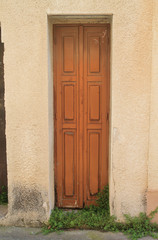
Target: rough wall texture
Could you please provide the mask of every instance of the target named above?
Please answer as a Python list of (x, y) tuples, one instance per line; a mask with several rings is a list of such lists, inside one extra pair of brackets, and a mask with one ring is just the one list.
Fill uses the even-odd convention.
[[(150, 118), (150, 130), (149, 147), (149, 151), (148, 172), (148, 184), (147, 205), (147, 212), (153, 211), (158, 205), (158, 1), (154, 0), (153, 11), (153, 24), (152, 33), (153, 37), (152, 48), (152, 71), (151, 92), (151, 97)], [(158, 221), (158, 213), (154, 220)]]
[[(111, 108), (109, 177), (110, 185), (110, 197), (111, 213), (122, 219), (124, 213), (135, 215), (146, 209), (146, 193), (148, 181), (147, 165), (148, 161), (149, 130), (150, 89), (152, 54), (152, 28), (153, 0), (79, 0), (69, 0), (65, 1), (61, 0), (33, 0), (0, 0), (0, 20), (2, 28), (2, 35), (5, 46), (4, 62), (5, 66), (5, 88), (6, 122), (8, 169), (9, 203), (9, 210), (6, 223), (26, 224), (30, 222), (36, 224), (37, 220), (43, 221), (48, 218), (50, 209), (54, 204), (53, 191), (53, 130), (52, 108), (53, 91), (49, 90), (52, 85), (50, 56), (48, 19), (46, 15), (61, 14), (106, 14), (112, 16), (111, 59)], [(26, 201), (31, 201), (28, 207)], [(39, 200), (34, 200), (33, 196)]]
[(4, 45), (1, 41), (1, 28), (0, 31), (0, 194), (3, 186), (7, 187), (7, 172), (6, 155), (6, 145), (5, 128), (5, 116), (4, 99), (4, 68), (3, 59), (4, 49)]
[(158, 1), (154, 0), (154, 6), (153, 11), (154, 9), (153, 22), (153, 29), (152, 33), (153, 35), (152, 56), (152, 74), (151, 91), (151, 95), (150, 122), (150, 139), (149, 164), (148, 185), (149, 190), (157, 190), (158, 192), (158, 141), (157, 143), (158, 135)]

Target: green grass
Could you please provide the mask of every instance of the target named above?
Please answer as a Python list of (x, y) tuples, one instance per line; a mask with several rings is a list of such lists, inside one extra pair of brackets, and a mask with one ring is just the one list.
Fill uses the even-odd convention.
[(121, 232), (129, 236), (130, 240), (136, 240), (139, 238), (147, 236), (151, 236), (156, 239), (158, 239), (158, 225), (150, 222), (151, 220), (158, 211), (158, 208), (154, 211), (148, 216), (144, 213), (140, 213), (139, 217), (132, 217), (128, 215), (125, 215), (125, 223), (117, 222), (114, 216), (110, 216), (109, 209), (109, 190), (107, 185), (103, 190), (103, 191), (98, 194), (97, 206), (93, 206), (87, 207), (81, 210), (71, 212), (56, 208), (52, 212), (50, 218), (47, 224), (44, 226), (43, 231), (45, 234), (50, 232), (59, 231), (66, 229), (89, 229), (105, 231), (117, 232)]
[(4, 186), (2, 186), (0, 197), (0, 205), (4, 205), (8, 203), (8, 197), (7, 188)]

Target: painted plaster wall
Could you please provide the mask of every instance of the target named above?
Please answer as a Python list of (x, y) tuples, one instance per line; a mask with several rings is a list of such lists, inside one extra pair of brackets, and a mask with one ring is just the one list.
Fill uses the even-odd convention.
[(150, 139), (149, 164), (148, 185), (149, 190), (158, 191), (158, 142), (156, 141), (158, 138), (158, 1), (154, 0), (154, 6), (153, 11), (154, 9), (153, 24), (153, 38), (152, 59), (152, 72), (151, 93), (151, 105), (150, 116), (151, 114), (150, 121)]
[[(152, 32), (153, 36), (152, 51), (152, 71), (151, 92), (151, 98), (150, 119), (150, 130), (149, 147), (148, 178), (148, 184), (147, 205), (147, 211), (148, 213), (154, 210), (158, 205), (158, 1), (154, 0), (153, 11), (153, 25)], [(154, 219), (154, 221), (158, 221), (158, 213)]]
[(111, 57), (111, 100), (110, 155), (109, 172), (111, 213), (121, 219), (124, 213), (135, 215), (146, 209), (146, 193), (148, 181), (147, 165), (148, 161), (149, 131), (150, 92), (152, 47), (152, 19), (153, 1), (149, 0), (73, 0), (53, 0), (13, 0), (0, 0), (0, 20), (2, 28), (2, 39), (5, 45), (4, 63), (5, 67), (5, 89), (6, 123), (8, 170), (9, 198), (9, 208), (8, 215), (3, 223), (20, 225), (27, 224), (36, 224), (47, 219), (50, 211), (54, 204), (53, 185), (53, 138), (52, 91), (50, 87), (52, 86), (51, 58), (49, 46), (49, 40), (48, 15), (59, 14), (107, 14), (112, 16)]

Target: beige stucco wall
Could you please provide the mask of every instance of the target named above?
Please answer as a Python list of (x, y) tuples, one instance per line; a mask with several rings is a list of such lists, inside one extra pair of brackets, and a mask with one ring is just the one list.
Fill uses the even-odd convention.
[[(0, 0), (0, 19), (2, 30), (2, 39), (5, 45), (4, 63), (5, 67), (5, 90), (6, 124), (9, 196), (9, 208), (8, 215), (3, 223), (22, 225), (27, 223), (36, 224), (47, 219), (51, 209), (54, 205), (53, 158), (53, 94), (52, 85), (53, 81), (50, 49), (51, 49), (49, 31), (52, 23), (48, 20), (48, 15), (59, 14), (99, 14), (110, 15), (112, 19), (111, 44), (111, 111), (109, 169), (110, 197), (111, 213), (122, 219), (124, 213), (135, 215), (146, 210), (146, 193), (148, 185), (149, 126), (151, 77), (154, 78), (156, 70), (156, 58), (155, 61), (155, 71), (152, 67), (152, 46), (153, 0), (147, 0), (70, 0)], [(152, 101), (154, 107), (156, 99), (155, 94)], [(156, 122), (152, 132), (155, 134)]]
[[(150, 130), (149, 147), (149, 151), (148, 172), (148, 185), (147, 206), (147, 210), (148, 214), (151, 210), (155, 210), (156, 207), (158, 207), (158, 1), (154, 0), (153, 11), (153, 23), (152, 34), (153, 38), (152, 47), (152, 68), (151, 89), (151, 97), (150, 118)], [(154, 220), (158, 221), (158, 213)]]
[(151, 190), (158, 191), (158, 1), (154, 0), (154, 6), (153, 11), (154, 9), (153, 24), (153, 32), (152, 30), (153, 37), (152, 58), (152, 73), (151, 92), (151, 96), (150, 123), (150, 139), (149, 164), (148, 184), (149, 190)]

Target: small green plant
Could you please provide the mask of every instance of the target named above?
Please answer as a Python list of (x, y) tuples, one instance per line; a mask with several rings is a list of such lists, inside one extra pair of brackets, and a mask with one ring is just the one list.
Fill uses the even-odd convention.
[(96, 200), (97, 206), (92, 205), (81, 210), (75, 211), (71, 211), (71, 212), (56, 208), (52, 212), (50, 218), (47, 224), (43, 227), (43, 232), (46, 233), (63, 230), (64, 229), (89, 229), (107, 231), (118, 232), (122, 232), (127, 235), (128, 235), (131, 240), (136, 240), (141, 237), (150, 236), (154, 238), (158, 239), (158, 225), (151, 222), (153, 218), (158, 211), (158, 208), (154, 211), (148, 216), (144, 213), (140, 213), (139, 217), (132, 217), (128, 215), (125, 215), (125, 221), (124, 223), (116, 221), (116, 219), (114, 216), (110, 216), (109, 205), (109, 189), (107, 185), (98, 195), (98, 199)]
[[(136, 240), (139, 238), (145, 237), (146, 236), (150, 236), (156, 239), (158, 238), (158, 233), (155, 232), (158, 232), (158, 226), (156, 223), (152, 223), (151, 220), (151, 218), (144, 213), (140, 213), (138, 217), (132, 217), (128, 215), (125, 215), (125, 223), (123, 227), (122, 225), (122, 232), (123, 232), (128, 235), (130, 235), (132, 240)], [(154, 215), (153, 216), (154, 218)]]
[(4, 186), (2, 186), (0, 196), (0, 205), (4, 205), (8, 203), (8, 197), (7, 188)]
[(98, 197), (96, 201), (97, 205), (100, 207), (98, 208), (104, 209), (109, 213), (110, 213), (109, 202), (109, 187), (108, 185), (104, 187), (103, 190), (98, 193)]

